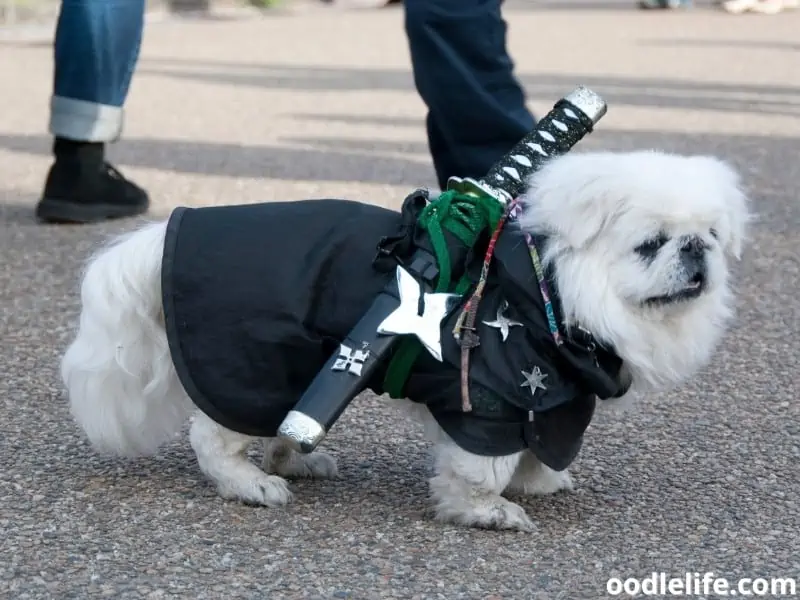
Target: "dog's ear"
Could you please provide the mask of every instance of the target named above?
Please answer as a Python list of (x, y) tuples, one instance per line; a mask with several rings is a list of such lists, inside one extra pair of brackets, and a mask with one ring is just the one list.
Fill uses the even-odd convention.
[(614, 196), (603, 176), (602, 163), (608, 158), (604, 155), (577, 154), (563, 156), (550, 161), (531, 178), (528, 188), (522, 199), (523, 210), (519, 218), (519, 224), (525, 230), (535, 234), (555, 235), (574, 249), (585, 247), (609, 226), (623, 208), (622, 199)]
[(752, 219), (748, 206), (749, 202), (739, 173), (728, 163), (715, 157), (705, 156), (695, 158), (706, 162), (706, 167), (719, 186), (724, 208), (717, 229), (720, 243), (725, 252), (740, 260), (746, 235), (747, 226)]
[(724, 218), (728, 232), (727, 238), (722, 239), (724, 249), (737, 259), (741, 258), (744, 241), (746, 237), (746, 227), (751, 218), (747, 210), (747, 199), (742, 189), (731, 189), (728, 198), (728, 208)]

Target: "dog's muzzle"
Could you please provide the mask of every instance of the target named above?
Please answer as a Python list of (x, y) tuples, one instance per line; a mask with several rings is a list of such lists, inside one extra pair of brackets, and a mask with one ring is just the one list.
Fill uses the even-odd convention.
[(699, 297), (708, 287), (708, 272), (707, 253), (709, 246), (700, 236), (688, 236), (682, 240), (679, 258), (682, 270), (684, 274), (682, 286), (668, 293), (648, 298), (644, 303), (648, 305), (662, 305), (689, 300)]
[(692, 236), (685, 239), (681, 247), (680, 254), (682, 265), (687, 275), (687, 290), (695, 290), (698, 294), (702, 292), (706, 285), (708, 267), (706, 257), (706, 253), (709, 247), (699, 236)]

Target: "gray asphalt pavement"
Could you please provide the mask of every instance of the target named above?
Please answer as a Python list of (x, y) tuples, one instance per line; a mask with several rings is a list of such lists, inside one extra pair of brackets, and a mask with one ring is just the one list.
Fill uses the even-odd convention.
[[(185, 436), (152, 458), (129, 461), (96, 456), (71, 421), (58, 379), (58, 361), (77, 319), (79, 270), (90, 252), (109, 235), (131, 229), (138, 221), (81, 227), (39, 225), (32, 212), (50, 160), (46, 129), (52, 65), (50, 44), (33, 36), (0, 35), (0, 597), (12, 599), (344, 599), (607, 599), (607, 579), (709, 571), (726, 578), (793, 577), (800, 580), (800, 374), (800, 254), (800, 11), (771, 17), (732, 17), (705, 7), (682, 13), (641, 13), (626, 4), (516, 2), (508, 6), (512, 54), (538, 115), (576, 84), (587, 84), (607, 98), (610, 112), (579, 149), (659, 149), (721, 155), (743, 171), (758, 217), (736, 276), (739, 320), (713, 362), (696, 380), (672, 394), (650, 397), (621, 414), (602, 414), (593, 424), (574, 468), (577, 492), (522, 502), (539, 526), (536, 534), (477, 531), (432, 523), (425, 498), (430, 461), (420, 431), (373, 397), (358, 398), (323, 445), (339, 459), (341, 478), (329, 482), (294, 482), (297, 502), (279, 511), (222, 501), (199, 473)], [(424, 135), (424, 108), (414, 89), (400, 9), (349, 12), (317, 9), (265, 16), (153, 22), (148, 28), (129, 100), (124, 138), (110, 152), (124, 172), (151, 191), (154, 218), (166, 216), (172, 207), (337, 196), (397, 207), (411, 188), (435, 184)]]

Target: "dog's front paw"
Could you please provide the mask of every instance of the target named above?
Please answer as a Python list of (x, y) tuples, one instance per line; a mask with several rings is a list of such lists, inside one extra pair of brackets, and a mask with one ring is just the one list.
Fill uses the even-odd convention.
[(441, 499), (436, 506), (436, 519), (440, 521), (480, 528), (503, 530), (514, 530), (524, 532), (535, 532), (535, 525), (522, 507), (498, 495), (490, 494), (483, 496), (474, 496), (467, 500), (453, 502)]
[(218, 492), (224, 499), (239, 500), (247, 504), (261, 505), (274, 508), (284, 506), (293, 500), (293, 493), (289, 490), (287, 481), (281, 477), (262, 473), (261, 476), (243, 479), (227, 479), (223, 481), (218, 481)]

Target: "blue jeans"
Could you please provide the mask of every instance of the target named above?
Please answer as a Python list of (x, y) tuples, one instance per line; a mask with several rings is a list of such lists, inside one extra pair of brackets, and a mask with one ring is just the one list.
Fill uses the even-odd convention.
[(525, 105), (525, 94), (513, 73), (513, 64), (506, 50), (506, 25), (501, 14), (501, 0), (405, 0), (405, 27), (408, 38), (416, 88), (428, 109), (426, 124), (429, 146), (440, 187), (444, 189), (449, 176), (480, 178), (506, 153), (535, 126), (535, 120)]
[(55, 36), (54, 51), (55, 55), (54, 86), (51, 108), (49, 130), (55, 136), (81, 141), (108, 142), (116, 140), (121, 134), (123, 122), (123, 107), (138, 58), (143, 32), (145, 0), (62, 0)]

